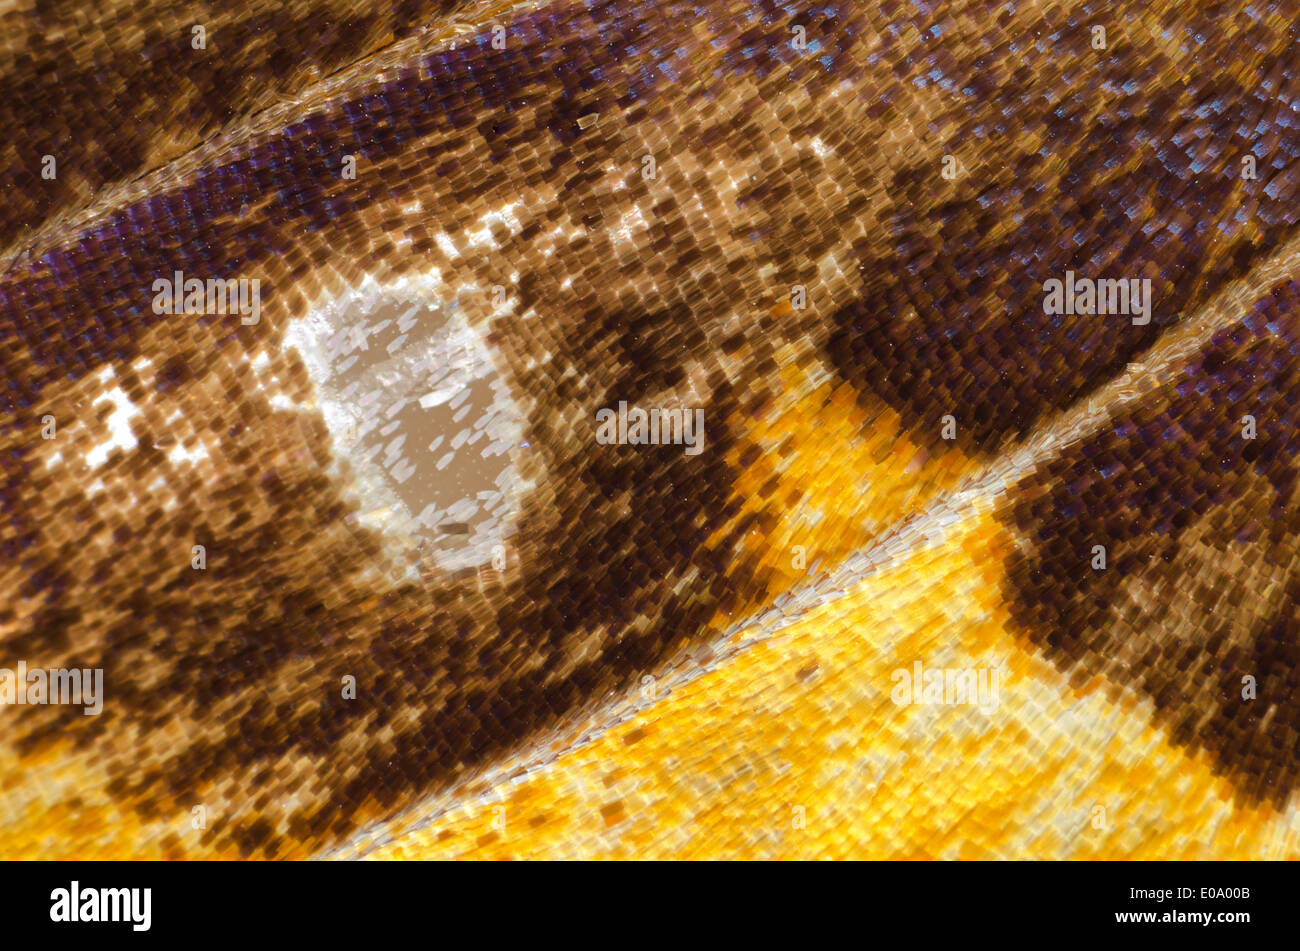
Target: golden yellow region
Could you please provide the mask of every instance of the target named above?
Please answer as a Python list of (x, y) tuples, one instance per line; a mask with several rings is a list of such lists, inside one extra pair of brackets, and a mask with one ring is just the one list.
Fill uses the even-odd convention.
[[(379, 858), (698, 858), (1293, 857), (1300, 853), (1296, 832), (1273, 809), (1230, 808), (1231, 786), (1212, 774), (1208, 761), (1173, 747), (1151, 720), (1149, 701), (1069, 686), (1068, 679), (1010, 630), (1000, 590), (1007, 539), (987, 499), (926, 546), (905, 553), (781, 631), (739, 631), (732, 645), (759, 638), (605, 733), (440, 814), (408, 817), (378, 837), (358, 837), (344, 853)], [(734, 491), (747, 507), (766, 497), (776, 524), (750, 551), (769, 572), (769, 584), (745, 609), (833, 567), (972, 472), (975, 462), (955, 451), (932, 457), (899, 432), (896, 416), (862, 409), (847, 388), (812, 384), (790, 372), (783, 397), (766, 419), (749, 423), (751, 457)], [(163, 857), (165, 840), (172, 855), (212, 855), (184, 810), (149, 825), (103, 796), (72, 799), (71, 788), (103, 789), (104, 778), (90, 763), (55, 750), (41, 760), (3, 773), (14, 778), (0, 794), (1, 831), (14, 857)], [(911, 671), (918, 660), (927, 668), (997, 670), (997, 707), (894, 703), (894, 671)], [(806, 569), (794, 568), (795, 545), (805, 545)], [(755, 491), (775, 478), (778, 492)]]
[[(998, 596), (1003, 536), (990, 512), (977, 512), (953, 527), (944, 543), (920, 551), (681, 689), (584, 747), (515, 783), (505, 784), (370, 853), (374, 858), (711, 858), (720, 857), (847, 858), (1098, 858), (1295, 857), (1300, 841), (1276, 812), (1229, 807), (1230, 788), (1201, 760), (1174, 749), (1137, 701), (1115, 705), (1098, 692), (1075, 692), (1055, 667), (1016, 646)], [(890, 674), (920, 659), (928, 668), (993, 667), (1000, 671), (997, 709), (987, 715), (975, 706), (895, 705)]]
[(0, 765), (0, 774), (6, 778), (0, 788), (0, 840), (4, 841), (6, 858), (20, 860), (154, 860), (215, 854), (200, 841), (200, 830), (193, 829), (193, 814), (188, 811), (148, 823), (128, 806), (116, 802), (104, 792), (107, 776), (84, 756), (63, 744), (46, 749), (40, 757), (23, 757)]
[(745, 613), (765, 607), (772, 597), (818, 574), (833, 571), (852, 553), (863, 550), (884, 531), (917, 512), (977, 470), (975, 461), (955, 448), (933, 453), (903, 431), (899, 414), (879, 403), (866, 409), (854, 388), (843, 382), (815, 383), (805, 369), (805, 361), (790, 359), (781, 370), (782, 395), (762, 419), (731, 420), (733, 431), (744, 434), (727, 459), (739, 474), (731, 498), (742, 506), (738, 519), (760, 512), (775, 522), (770, 532), (753, 532), (745, 546), (767, 588), (740, 606)]

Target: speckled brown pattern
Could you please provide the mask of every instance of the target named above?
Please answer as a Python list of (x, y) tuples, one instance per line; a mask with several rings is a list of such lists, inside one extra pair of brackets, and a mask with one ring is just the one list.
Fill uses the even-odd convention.
[[(121, 20), (73, 6), (8, 14), (0, 116), (13, 183), (0, 202), (6, 266), (0, 285), (0, 634), (6, 656), (48, 666), (103, 666), (112, 699), (99, 717), (57, 707), (27, 707), (5, 735), (15, 757), (84, 760), (90, 785), (149, 824), (209, 803), (220, 817), (200, 838), (219, 853), (270, 856), (314, 854), (531, 744), (771, 602), (785, 585), (755, 546), (775, 520), (732, 493), (756, 461), (746, 428), (783, 394), (782, 368), (797, 364), (850, 387), (870, 417), (890, 410), (929, 454), (994, 466), (1055, 415), (1102, 391), (1124, 368), (1295, 238), (1300, 177), (1297, 5), (1060, 4), (604, 2), (465, 10), (458, 29), (444, 4), (245, 7), (210, 18), (208, 56), (187, 46), (188, 9), (148, 8)], [(1018, 475), (1003, 517), (1023, 538), (1005, 589), (1018, 623), (1055, 662), (1149, 692), (1181, 741), (1212, 750), (1246, 796), (1286, 801), (1298, 777), (1295, 702), (1242, 715), (1224, 694), (1245, 667), (1274, 695), (1296, 678), (1293, 551), (1295, 289), (1272, 286), (1252, 310), (1188, 363), (1176, 386), (1115, 413), (1116, 434), (1093, 433)], [(420, 551), (368, 525), (302, 359), (285, 335), (324, 302), (371, 280), (381, 287), (420, 276), (483, 337), (521, 415), (524, 438), (510, 453), (520, 505), (502, 570), (408, 573)], [(1042, 312), (1042, 283), (1067, 271), (1151, 278), (1157, 315), (1145, 328), (1116, 317), (1051, 318)], [(620, 400), (707, 408), (707, 449), (593, 445), (591, 418)], [(261, 322), (154, 313), (151, 285), (173, 273), (261, 280)], [(1270, 592), (1233, 627), (1210, 624), (1212, 596), (1155, 596), (1167, 570), (1198, 577), (1213, 561), (1193, 539), (1239, 558), (1221, 577)], [(135, 408), (133, 449), (114, 449), (98, 468), (80, 461), (108, 437), (111, 387)], [(1077, 548), (1104, 528), (1115, 568), (1094, 578)], [(1226, 430), (1251, 405), (1263, 437), (1239, 448)], [(39, 179), (42, 153), (58, 154), (58, 180)], [(1245, 153), (1259, 156), (1255, 181), (1235, 174)], [(1108, 49), (1091, 48), (1089, 27), (1108, 23)], [(202, 463), (174, 462), (176, 446), (205, 453)], [(809, 49), (791, 46), (791, 25), (806, 27)], [(1206, 671), (1196, 687), (1179, 678), (1189, 663)], [(506, 24), (505, 49), (493, 49), (491, 24)], [(357, 700), (340, 697), (342, 678), (356, 677)], [(45, 415), (58, 421), (57, 439), (40, 438)], [(776, 476), (758, 494), (780, 507)], [(191, 567), (194, 544), (206, 546), (206, 569)], [(106, 64), (133, 63), (101, 83)]]

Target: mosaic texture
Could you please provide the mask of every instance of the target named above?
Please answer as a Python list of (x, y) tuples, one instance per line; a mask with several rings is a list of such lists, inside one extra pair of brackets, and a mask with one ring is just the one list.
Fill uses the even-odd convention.
[(625, 1), (484, 2), (35, 4), (19, 0), (0, 19), (0, 720), (0, 839), (5, 857), (1300, 858), (1300, 569), (1300, 409), (1300, 3)]

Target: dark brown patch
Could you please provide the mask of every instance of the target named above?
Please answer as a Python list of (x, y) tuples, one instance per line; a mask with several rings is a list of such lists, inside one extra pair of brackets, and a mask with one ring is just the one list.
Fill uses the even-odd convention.
[[(1300, 163), (1296, 162), (1300, 75), (1292, 66), (1296, 39), (1269, 33), (1225, 5), (1214, 10), (1187, 10), (1191, 20), (1169, 26), (1181, 38), (1232, 34), (1237, 52), (1258, 52), (1257, 65), (1237, 78), (1232, 71), (1179, 68), (1188, 39), (1168, 53), (1110, 25), (1111, 49), (1104, 54), (1087, 47), (1094, 13), (1082, 7), (995, 49), (957, 61), (940, 42), (916, 51), (934, 70), (928, 81), (944, 87), (929, 128), (943, 130), (911, 155), (903, 154), (885, 187), (884, 237), (861, 240), (862, 293), (834, 316), (828, 354), (840, 373), (870, 398), (883, 399), (902, 414), (906, 426), (932, 445), (941, 445), (941, 417), (955, 417), (957, 446), (990, 453), (1109, 380), (1189, 312), (1294, 231), (1300, 207)], [(1150, 278), (1154, 302), (1150, 324), (1134, 326), (1125, 316), (1067, 317), (1044, 314), (1044, 282), (1065, 279), (1067, 270), (1087, 278)], [(954, 183), (941, 179), (939, 156), (978, 156)], [(1242, 181), (1240, 159), (1260, 155), (1258, 181)]]
[[(1300, 659), (1300, 566), (1295, 555), (1300, 543), (1300, 411), (1293, 396), (1300, 386), (1300, 285), (1290, 282), (1277, 286), (1249, 307), (1241, 323), (1219, 333), (1168, 386), (1114, 416), (1101, 431), (1072, 446), (1022, 480), (1008, 516), (1025, 542), (1009, 563), (1007, 591), (1016, 624), (1081, 683), (1100, 673), (1151, 698), (1176, 741), (1208, 750), (1248, 800), (1284, 803), (1300, 781), (1300, 693), (1296, 690)], [(1242, 699), (1245, 676), (1256, 679), (1258, 699)], [(1091, 567), (1096, 544), (1105, 547), (1106, 569)], [(1243, 438), (1245, 415), (1256, 418), (1256, 439)]]

